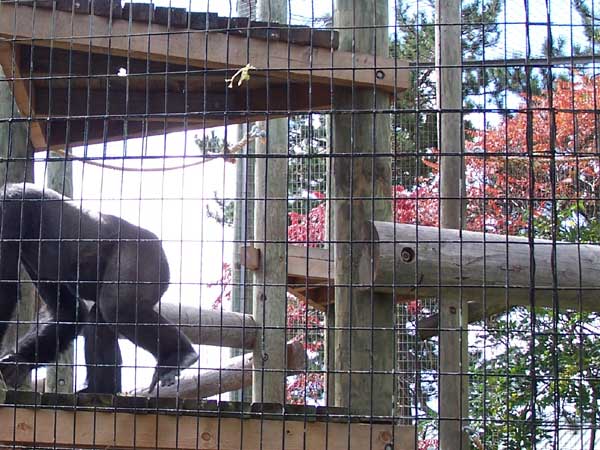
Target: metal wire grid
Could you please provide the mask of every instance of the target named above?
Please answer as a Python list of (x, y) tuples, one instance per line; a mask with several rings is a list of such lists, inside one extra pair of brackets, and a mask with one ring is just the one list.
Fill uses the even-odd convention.
[[(502, 12), (493, 19), (503, 30), (500, 39), (482, 53), (473, 53), (463, 60), (463, 78), (472, 84), (466, 87), (461, 112), (466, 138), (466, 192), (462, 200), (467, 209), (466, 225), (479, 232), (521, 234), (532, 250), (538, 237), (552, 240), (550, 308), (541, 307), (536, 290), (530, 290), (529, 303), (507, 312), (494, 311), (490, 295), (483, 294), (483, 310), (496, 312), (490, 317), (457, 329), (468, 332), (470, 364), (451, 376), (468, 376), (469, 413), (461, 422), (474, 448), (593, 448), (597, 410), (595, 361), (598, 318), (583, 307), (586, 286), (579, 279), (579, 305), (566, 314), (561, 307), (560, 266), (556, 255), (571, 241), (579, 256), (580, 244), (597, 241), (597, 139), (595, 59), (595, 38), (590, 39), (591, 54), (578, 55), (575, 48), (588, 16), (590, 29), (594, 32), (595, 3), (544, 4), (550, 21), (529, 15), (536, 4), (504, 1), (497, 4)], [(195, 176), (206, 178), (207, 165), (186, 169), (176, 181), (168, 180), (165, 169), (173, 165), (186, 166), (239, 140), (228, 127), (220, 135), (200, 134), (200, 150), (189, 139), (183, 141), (181, 151), (171, 152), (171, 137), (161, 136), (168, 128), (169, 116), (148, 112), (151, 93), (169, 94), (167, 86), (172, 79), (183, 79), (184, 87), (213, 75), (212, 69), (192, 70), (186, 63), (174, 73), (149, 70), (153, 62), (147, 56), (138, 77), (146, 83), (144, 109), (133, 116), (105, 114), (76, 116), (67, 111), (61, 118), (67, 125), (82, 119), (88, 125), (95, 119), (121, 121), (124, 134), (141, 123), (141, 136), (158, 133), (158, 142), (148, 138), (136, 149), (131, 142), (111, 146), (106, 127), (98, 149), (86, 144), (84, 153), (69, 156), (129, 168), (158, 168), (157, 177), (127, 174), (107, 181), (106, 170), (99, 170), (101, 193), (108, 184), (118, 186), (114, 200), (120, 215), (135, 212), (140, 221), (148, 209), (161, 211), (158, 228), (166, 245), (173, 244), (179, 261), (170, 270), (176, 274), (184, 271), (183, 253), (190, 249), (203, 254), (210, 251), (225, 255), (239, 245), (251, 245), (256, 238), (247, 235), (239, 242), (220, 224), (217, 235), (204, 230), (212, 227), (203, 216), (197, 219), (204, 232), (201, 239), (185, 237), (184, 223), (191, 208), (203, 212), (208, 204), (222, 212), (221, 219), (227, 220), (227, 204), (231, 201), (247, 205), (260, 195), (239, 195), (228, 189), (235, 177), (230, 169), (217, 168), (222, 177), (217, 195), (203, 183), (200, 191), (186, 197), (185, 188)], [(420, 333), (430, 328), (440, 331), (438, 322), (426, 322), (440, 314), (437, 298), (419, 297), (396, 306), (394, 370), (396, 407), (392, 418), (417, 426), (413, 441), (419, 448), (437, 447), (444, 405), (439, 404), (439, 348), (437, 338), (422, 339)], [(440, 194), (434, 185), (440, 162), (438, 148), (435, 99), (430, 103), (418, 101), (430, 92), (416, 84), (412, 103), (396, 105), (393, 113), (394, 186), (403, 186), (388, 197), (395, 202), (395, 217), (412, 209), (412, 221), (424, 226), (439, 217)], [(307, 216), (322, 203), (328, 204), (323, 217), (331, 220), (333, 203), (341, 199), (331, 193), (331, 162), (340, 155), (329, 141), (332, 116), (351, 115), (354, 131), (366, 113), (353, 108), (330, 115), (317, 115), (308, 108), (308, 115), (297, 116), (286, 110), (290, 132), (286, 139), (287, 181), (286, 212)], [(334, 308), (325, 306), (325, 316), (308, 307), (284, 325), (289, 340), (297, 332), (316, 345), (312, 368), (303, 373), (323, 375), (321, 391), (310, 401), (331, 406), (335, 404), (327, 393), (337, 372), (359, 376), (362, 370), (337, 371), (324, 365), (327, 358), (321, 343), (325, 334), (345, 329), (328, 321)], [(67, 105), (72, 104), (74, 82), (83, 82), (89, 92), (94, 83), (102, 83), (107, 105), (116, 74), (73, 76), (50, 72), (44, 76), (34, 72), (36, 48), (34, 44), (25, 72), (8, 80), (67, 84)], [(270, 283), (222, 279), (215, 283), (205, 278), (205, 260), (199, 256), (194, 282), (182, 278), (172, 283), (178, 296), (225, 298), (230, 287), (254, 285), (265, 288)], [(14, 106), (3, 122), (11, 152), (4, 164), (19, 180), (34, 166), (27, 153), (16, 157), (17, 139), (31, 140), (34, 122), (31, 117), (19, 117)], [(65, 190), (63, 157), (43, 156), (35, 165), (59, 178), (56, 190)], [(535, 34), (567, 36), (561, 54), (545, 54), (535, 45)], [(413, 75), (417, 81), (435, 65), (421, 45), (417, 45)], [(304, 221), (309, 243), (329, 249), (336, 244), (330, 225), (321, 240), (312, 242), (309, 219)], [(432, 27), (434, 23), (399, 23), (393, 34), (394, 38)], [(508, 50), (515, 44), (509, 34), (520, 27), (528, 43), (523, 53)], [(111, 200), (90, 195), (81, 185), (73, 194), (102, 208)], [(411, 13), (430, 14), (428, 2), (398, 2), (397, 7), (408, 6)], [(482, 34), (469, 42), (481, 44), (492, 20), (470, 23), (473, 34), (480, 27)], [(262, 159), (252, 151), (246, 150), (235, 156), (238, 165)], [(89, 166), (75, 163), (74, 178), (89, 180)], [(483, 282), (476, 286), (466, 281), (458, 287), (484, 287), (493, 268), (483, 266)], [(297, 401), (308, 403), (307, 393), (296, 374)], [(154, 364), (135, 359), (124, 364), (135, 370)], [(497, 86), (483, 83), (492, 75), (481, 68), (496, 69)], [(183, 111), (183, 131), (188, 132), (193, 115)], [(358, 157), (389, 158), (390, 152), (377, 157), (355, 148)], [(524, 20), (514, 19), (508, 10), (522, 8)], [(377, 415), (362, 412), (354, 415), (373, 423)], [(163, 132), (149, 129), (149, 118), (161, 124)], [(59, 362), (54, 369), (69, 368), (82, 362)], [(174, 233), (169, 222), (179, 215), (181, 224)], [(130, 75), (132, 58), (125, 58), (124, 74)], [(370, 325), (367, 332), (385, 332), (388, 328)], [(590, 271), (580, 255), (573, 264)], [(157, 402), (150, 407), (157, 411), (170, 408)], [(155, 188), (150, 201), (144, 189), (149, 185)], [(28, 321), (19, 313), (15, 324), (22, 325)], [(508, 307), (511, 300), (508, 290), (502, 303)], [(224, 255), (211, 262), (222, 267)], [(21, 281), (21, 290), (31, 289), (31, 284)], [(227, 356), (217, 354), (218, 368)], [(383, 196), (369, 195), (369, 201), (382, 200)], [(280, 243), (267, 237), (260, 244)], [(70, 66), (73, 50), (65, 51)], [(127, 186), (135, 185), (135, 192), (127, 194)], [(50, 46), (50, 54), (64, 50)], [(446, 287), (439, 277), (439, 292)], [(148, 82), (158, 74), (159, 83)], [(172, 183), (181, 188), (173, 194)], [(580, 7), (587, 4), (589, 16)], [(340, 415), (348, 423), (347, 412)]]

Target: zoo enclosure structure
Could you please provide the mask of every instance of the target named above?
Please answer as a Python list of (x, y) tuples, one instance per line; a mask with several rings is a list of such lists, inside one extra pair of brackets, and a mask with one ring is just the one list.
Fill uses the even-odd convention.
[[(339, 32), (237, 18), (141, 3), (121, 3), (113, 0), (69, 1), (16, 1), (0, 3), (0, 61), (9, 93), (3, 105), (8, 132), (4, 139), (7, 182), (31, 179), (31, 152), (57, 152), (63, 168), (54, 174), (56, 188), (69, 196), (68, 164), (74, 147), (129, 139), (289, 116), (293, 113), (331, 110), (335, 96), (348, 100), (358, 92), (386, 100), (407, 86), (406, 65), (385, 55), (339, 49)], [(151, 398), (87, 394), (67, 395), (6, 391), (6, 405), (0, 407), (1, 441), (4, 445), (55, 446), (81, 448), (89, 446), (163, 448), (267, 448), (284, 443), (285, 448), (413, 448), (414, 429), (392, 420), (390, 398), (377, 420), (364, 409), (370, 400), (364, 395), (357, 410), (282, 407), (285, 373), (303, 372), (306, 359), (302, 345), (296, 342), (285, 343), (285, 328), (268, 319), (286, 313), (283, 302), (271, 302), (253, 316), (163, 304), (160, 311), (186, 333), (194, 343), (234, 347), (255, 351), (234, 359), (218, 371), (201, 372), (150, 394)], [(206, 402), (202, 398), (253, 384), (253, 406)], [(285, 244), (264, 236), (258, 265), (267, 279), (275, 269), (273, 255), (285, 248)], [(262, 177), (274, 186), (278, 182), (271, 166)], [(391, 373), (385, 375), (387, 395), (392, 388)], [(393, 341), (388, 330), (386, 350), (393, 350)], [(224, 80), (244, 81), (232, 89)], [(311, 285), (310, 277), (305, 275), (299, 284)], [(65, 373), (55, 377), (68, 386)], [(272, 200), (268, 193), (258, 204)], [(259, 294), (265, 300), (272, 292)], [(222, 155), (200, 155), (204, 159)]]
[[(435, 198), (440, 202), (442, 228), (391, 223), (390, 202), (399, 200), (389, 188), (391, 160), (399, 155), (389, 151), (389, 112), (419, 115), (424, 110), (397, 111), (388, 102), (408, 87), (408, 65), (387, 55), (387, 20), (373, 21), (388, 14), (385, 2), (362, 2), (359, 15), (355, 2), (338, 1), (333, 30), (284, 25), (286, 17), (259, 21), (136, 3), (38, 0), (0, 3), (1, 61), (7, 88), (2, 90), (4, 178), (18, 182), (29, 176), (31, 153), (54, 150), (62, 156), (47, 161), (66, 165), (55, 173), (57, 189), (66, 193), (67, 162), (79, 159), (72, 154), (73, 147), (170, 133), (270, 119), (262, 134), (242, 133), (241, 145), (224, 144), (231, 154), (183, 155), (200, 161), (224, 157), (238, 159), (238, 166), (256, 162), (256, 193), (235, 198), (256, 206), (256, 236), (236, 241), (240, 264), (255, 273), (252, 280), (254, 308), (252, 315), (165, 304), (161, 310), (197, 344), (237, 348), (250, 352), (226, 363), (220, 370), (183, 375), (177, 384), (150, 396), (62, 395), (7, 391), (6, 405), (0, 407), (1, 443), (47, 447), (262, 448), (414, 448), (418, 440), (414, 426), (419, 420), (407, 404), (396, 405), (394, 379), (410, 374), (396, 370), (394, 334), (400, 332), (394, 321), (394, 304), (433, 295), (439, 299), (440, 310), (417, 320), (416, 333), (423, 339), (439, 335), (439, 426), (441, 449), (467, 448), (465, 427), (471, 423), (464, 394), (468, 392), (463, 348), (468, 324), (519, 305), (597, 312), (598, 247), (536, 239), (531, 229), (527, 238), (455, 230), (462, 225), (458, 216), (465, 198), (462, 186), (463, 116), (459, 27), (461, 20), (457, 2), (437, 2), (439, 32), (433, 66), (439, 71), (438, 98), (440, 176), (444, 182)], [(285, 119), (294, 114), (316, 112), (330, 115), (328, 203), (328, 248), (314, 248), (309, 231), (303, 245), (291, 245), (286, 236), (287, 200), (285, 166), (289, 157)], [(287, 342), (284, 303), (285, 291), (304, 298), (327, 315), (327, 408), (283, 406), (286, 374), (307, 373), (307, 354), (298, 342)], [(216, 394), (251, 386), (253, 405), (201, 400)], [(255, 136), (267, 138), (253, 151), (245, 148)], [(94, 163), (109, 165), (104, 155)]]

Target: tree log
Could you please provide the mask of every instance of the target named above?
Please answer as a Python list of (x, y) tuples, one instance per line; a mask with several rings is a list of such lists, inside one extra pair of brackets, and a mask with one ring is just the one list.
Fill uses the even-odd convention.
[[(252, 385), (253, 367), (253, 352), (230, 359), (222, 368), (201, 371), (200, 373), (187, 370), (190, 375), (184, 374), (175, 385), (159, 388), (158, 396), (162, 398), (168, 397), (189, 398), (204, 398), (219, 394), (237, 390)], [(305, 352), (302, 342), (295, 341), (287, 343), (287, 373), (303, 370), (305, 366)], [(134, 394), (156, 396), (156, 390), (149, 392), (138, 390)], [(283, 390), (283, 385), (279, 387)]]
[[(384, 222), (374, 222), (374, 238), (373, 255), (363, 255), (361, 283), (364, 287), (372, 287), (377, 292), (392, 292), (398, 297), (442, 297), (447, 293), (457, 293), (457, 288), (465, 300), (484, 304), (481, 312), (469, 317), (471, 321), (505, 310), (512, 305), (530, 305), (552, 307), (555, 291), (559, 309), (580, 309), (594, 311), (600, 310), (600, 247), (596, 246), (538, 239), (534, 240), (535, 277), (530, 277), (530, 246), (527, 238)], [(556, 269), (557, 287), (553, 286), (553, 245), (556, 250)], [(374, 257), (374, 276), (371, 275), (370, 257)], [(535, 286), (534, 298), (530, 300), (530, 286)]]
[(173, 323), (180, 326), (182, 331), (192, 342), (196, 344), (248, 349), (253, 349), (256, 339), (257, 325), (252, 315), (226, 311), (203, 309), (164, 302), (160, 306), (160, 312)]
[(166, 319), (180, 327), (181, 331), (195, 344), (227, 347), (249, 349), (253, 349), (256, 339), (256, 333), (257, 325), (252, 315), (223, 311), (211, 310), (165, 302), (155, 307)]

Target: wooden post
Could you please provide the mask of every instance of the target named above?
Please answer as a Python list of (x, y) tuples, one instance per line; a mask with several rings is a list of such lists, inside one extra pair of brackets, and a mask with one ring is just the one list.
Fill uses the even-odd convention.
[[(382, 416), (392, 415), (394, 394), (392, 374), (395, 348), (393, 331), (394, 307), (390, 296), (356, 288), (360, 272), (369, 267), (359, 267), (359, 255), (369, 252), (372, 238), (372, 229), (368, 221), (374, 219), (391, 220), (391, 201), (376, 199), (391, 198), (391, 159), (374, 155), (389, 152), (390, 138), (389, 115), (369, 112), (333, 115), (332, 152), (345, 155), (332, 157), (333, 193), (333, 231), (335, 242), (335, 328), (335, 403), (339, 406), (348, 407), (351, 413)], [(388, 51), (388, 1), (336, 0), (333, 27), (340, 27), (340, 50), (385, 55)], [(389, 108), (389, 96), (375, 92), (371, 89), (364, 89), (336, 88), (334, 95), (334, 110), (368, 110)], [(354, 153), (373, 153), (368, 156), (355, 156)], [(361, 326), (362, 330), (350, 329)], [(370, 371), (380, 372), (373, 375)]]
[[(463, 143), (462, 117), (460, 111), (462, 107), (461, 49), (461, 0), (436, 0), (435, 52), (436, 66), (438, 71), (437, 98), (439, 113), (438, 147), (440, 151), (441, 159), (440, 163), (441, 227), (459, 229), (463, 227), (464, 206), (463, 197), (464, 189), (464, 171), (462, 155)], [(440, 311), (439, 388), (440, 446), (441, 450), (468, 449), (468, 438), (462, 427), (468, 423), (462, 421), (468, 416), (468, 325), (468, 310), (463, 303), (460, 288), (438, 297)]]
[[(72, 343), (67, 350), (60, 354), (55, 364), (48, 365), (47, 369), (45, 390), (48, 392), (67, 393), (73, 392), (74, 388), (73, 370), (74, 358), (74, 345)], [(66, 160), (66, 157), (51, 152), (47, 161), (46, 180), (46, 186), (69, 198), (73, 198), (72, 162)]]
[[(253, 141), (249, 141), (243, 153), (247, 157), (237, 159), (236, 166), (236, 198), (233, 221), (235, 246), (233, 250), (232, 303), (232, 311), (248, 314), (252, 314), (252, 283), (247, 282), (253, 275), (243, 266), (237, 245), (244, 245), (253, 240), (254, 232), (254, 205), (252, 200), (254, 196), (254, 158), (247, 156), (255, 153), (255, 146)], [(251, 0), (238, 0), (237, 5), (238, 16), (256, 17), (255, 1)], [(252, 395), (251, 386), (251, 380), (243, 391), (232, 392), (231, 401), (249, 401)], [(237, 125), (238, 134), (237, 141), (241, 141), (248, 131), (248, 125)], [(238, 349), (231, 349), (231, 356), (236, 357), (244, 354)]]
[[(9, 121), (9, 119), (20, 117), (20, 113), (16, 105), (10, 84), (6, 80), (4, 73), (0, 67), (0, 157), (2, 161), (0, 165), (0, 187), (9, 182), (33, 181), (33, 172), (32, 147), (30, 143), (30, 134), (27, 122)], [(35, 320), (36, 311), (35, 288), (22, 268), (20, 277), (21, 281), (20, 292), (20, 297), (17, 310), (12, 318), (15, 322)], [(3, 341), (0, 345), (0, 354), (15, 351), (19, 340), (29, 328), (28, 324), (10, 325)], [(20, 387), (25, 390), (31, 389), (30, 380)]]
[[(262, 327), (254, 352), (253, 402), (285, 403), (286, 311), (287, 282), (286, 265), (287, 217), (287, 159), (282, 157), (268, 158), (269, 155), (284, 156), (288, 154), (288, 119), (276, 119), (264, 124), (266, 131), (266, 143), (256, 143), (255, 188), (256, 199), (255, 208), (255, 239), (262, 251), (261, 268), (255, 273), (253, 311), (255, 319)], [(257, 19), (267, 21), (287, 23), (287, 0), (258, 0), (257, 5)]]

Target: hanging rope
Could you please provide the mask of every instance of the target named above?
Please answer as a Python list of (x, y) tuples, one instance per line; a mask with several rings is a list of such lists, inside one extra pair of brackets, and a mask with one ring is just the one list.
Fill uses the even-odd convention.
[(84, 159), (72, 158), (63, 150), (52, 150), (52, 152), (61, 156), (68, 161), (78, 161), (105, 169), (116, 170), (126, 172), (160, 172), (184, 169), (200, 165), (206, 163), (208, 158), (210, 160), (214, 159), (206, 156), (222, 157), (229, 162), (235, 163), (236, 159), (229, 156), (238, 154), (251, 140), (258, 140), (264, 143), (266, 140), (266, 133), (260, 126), (254, 125), (250, 133), (247, 133), (245, 137), (233, 146), (230, 147), (224, 142), (222, 153), (212, 153), (208, 155), (203, 155), (203, 159), (195, 162), (174, 166), (150, 168), (145, 168), (141, 167), (137, 168), (127, 167), (112, 165), (97, 161)]

